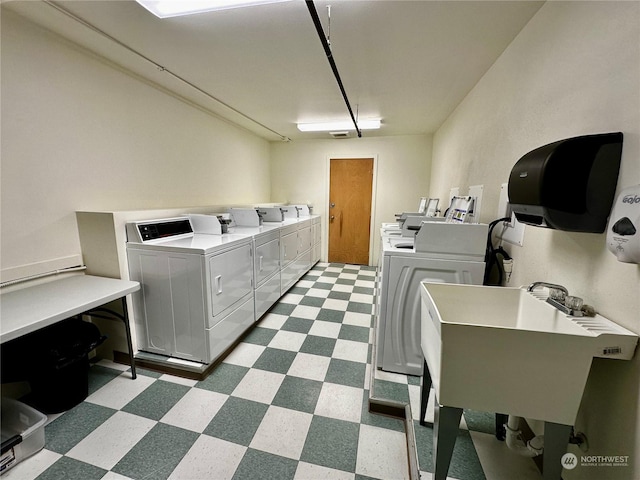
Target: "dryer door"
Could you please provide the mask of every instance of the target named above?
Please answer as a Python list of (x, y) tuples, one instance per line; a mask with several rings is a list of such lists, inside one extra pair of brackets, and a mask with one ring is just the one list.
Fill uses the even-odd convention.
[(298, 232), (294, 231), (285, 235), (281, 237), (280, 244), (280, 255), (281, 267), (283, 268), (287, 266), (297, 257), (298, 253)]
[[(223, 253), (215, 254), (208, 258), (207, 264), (208, 268), (211, 308), (212, 316), (216, 317), (230, 307), (252, 293), (252, 278), (253, 268), (250, 244), (246, 244)], [(210, 327), (216, 324), (219, 319), (210, 319)]]
[(269, 242), (256, 247), (255, 252), (255, 270), (256, 288), (261, 285), (270, 277), (280, 270), (280, 242), (279, 237)]

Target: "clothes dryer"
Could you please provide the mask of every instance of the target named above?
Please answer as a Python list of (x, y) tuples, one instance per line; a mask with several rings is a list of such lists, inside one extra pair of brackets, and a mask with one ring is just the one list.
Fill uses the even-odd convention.
[(188, 217), (175, 218), (136, 222), (127, 225), (127, 255), (131, 280), (140, 281), (142, 289), (133, 295), (134, 314), (138, 349), (150, 353), (208, 364), (224, 353), (255, 320), (253, 287), (252, 282), (253, 273), (252, 236), (230, 234), (216, 235), (194, 233)]

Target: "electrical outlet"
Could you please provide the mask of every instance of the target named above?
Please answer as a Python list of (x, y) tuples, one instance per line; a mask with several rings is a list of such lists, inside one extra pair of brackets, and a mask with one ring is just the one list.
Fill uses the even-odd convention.
[(523, 244), (524, 232), (525, 229), (523, 224), (517, 221), (509, 206), (508, 197), (507, 184), (504, 182), (501, 186), (498, 208), (497, 218), (501, 218), (510, 216), (511, 220), (508, 222), (503, 222), (503, 228), (498, 224), (495, 229), (496, 236), (502, 240), (515, 245), (522, 246)]

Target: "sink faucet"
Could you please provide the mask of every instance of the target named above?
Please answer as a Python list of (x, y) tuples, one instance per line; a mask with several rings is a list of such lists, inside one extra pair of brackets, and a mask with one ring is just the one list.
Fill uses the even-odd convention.
[(556, 289), (563, 291), (566, 297), (569, 294), (568, 289), (563, 286), (556, 284), (546, 282), (542, 281), (538, 281), (530, 284), (527, 289), (528, 292), (532, 292), (535, 288), (539, 287), (544, 287)]
[(577, 297), (570, 297), (567, 289), (563, 286), (556, 284), (541, 281), (530, 283), (527, 289), (528, 292), (532, 292), (536, 287), (544, 287), (561, 291), (564, 295), (559, 297), (555, 292), (550, 291), (550, 295), (545, 301), (550, 304), (562, 312), (572, 316), (582, 316), (586, 314), (589, 316), (593, 316), (592, 311), (595, 312), (592, 307), (583, 311), (582, 299)]

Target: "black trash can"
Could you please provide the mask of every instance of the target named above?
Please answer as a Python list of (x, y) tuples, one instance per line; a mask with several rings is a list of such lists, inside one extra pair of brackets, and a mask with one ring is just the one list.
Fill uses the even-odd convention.
[(58, 413), (71, 409), (85, 399), (88, 394), (88, 370), (89, 366), (88, 353), (102, 343), (106, 337), (102, 336), (96, 325), (74, 318), (60, 322), (17, 340), (6, 352), (3, 347), (3, 383), (8, 378), (12, 381), (27, 380), (32, 391), (21, 400), (44, 413)]

